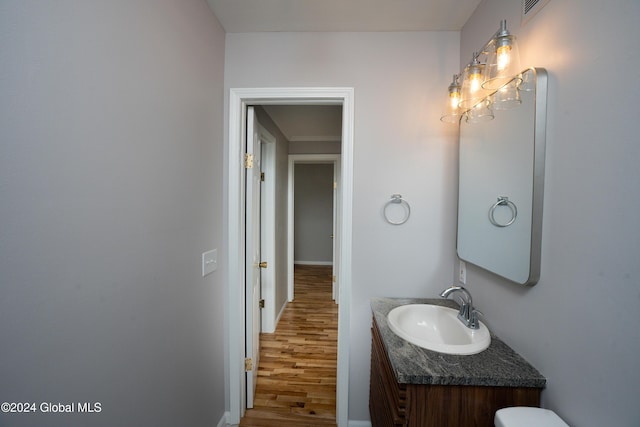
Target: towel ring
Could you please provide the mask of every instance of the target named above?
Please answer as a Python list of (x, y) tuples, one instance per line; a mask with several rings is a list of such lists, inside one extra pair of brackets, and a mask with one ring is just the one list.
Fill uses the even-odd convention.
[[(405, 223), (409, 219), (410, 215), (410, 207), (408, 203), (404, 200), (400, 194), (393, 194), (388, 202), (384, 205), (383, 212), (385, 218), (387, 222), (393, 225), (400, 225)], [(387, 210), (391, 205), (399, 205), (403, 207), (404, 211), (404, 216), (398, 220), (394, 220), (389, 217)]]
[[(492, 205), (489, 211), (489, 219), (492, 224), (497, 227), (501, 227), (501, 228), (510, 226), (516, 220), (517, 216), (517, 209), (516, 205), (505, 196), (499, 196), (496, 203)], [(511, 211), (512, 216), (510, 220), (505, 223), (501, 223), (497, 222), (494, 216), (495, 210), (500, 206), (507, 206)]]

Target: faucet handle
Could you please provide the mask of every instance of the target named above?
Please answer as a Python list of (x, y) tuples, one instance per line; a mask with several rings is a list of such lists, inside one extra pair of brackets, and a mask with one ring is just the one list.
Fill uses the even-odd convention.
[(473, 329), (479, 329), (479, 324), (478, 315), (485, 317), (484, 316), (484, 315), (481, 311), (474, 308), (472, 308), (471, 311), (469, 319), (469, 326)]
[(463, 298), (459, 296), (455, 296), (453, 299), (458, 303), (459, 307), (459, 312), (458, 317), (464, 318), (468, 317), (469, 311), (469, 305), (465, 302)]

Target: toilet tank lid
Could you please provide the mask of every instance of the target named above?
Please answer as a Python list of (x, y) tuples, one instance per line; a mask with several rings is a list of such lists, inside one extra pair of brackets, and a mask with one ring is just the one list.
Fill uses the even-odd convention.
[(556, 414), (550, 410), (532, 407), (511, 407), (498, 410), (495, 415), (495, 427), (570, 427)]

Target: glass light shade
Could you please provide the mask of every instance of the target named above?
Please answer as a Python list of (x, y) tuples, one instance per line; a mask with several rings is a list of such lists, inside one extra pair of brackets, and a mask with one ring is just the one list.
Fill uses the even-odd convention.
[(485, 65), (478, 62), (477, 57), (474, 57), (474, 61), (466, 66), (463, 73), (462, 96), (459, 106), (464, 110), (466, 110), (476, 105), (489, 94), (489, 91), (483, 88), (482, 85), (484, 77), (484, 69)]
[(460, 92), (461, 88), (457, 80), (458, 76), (454, 74), (453, 81), (448, 89), (448, 97), (444, 114), (441, 116), (440, 120), (447, 123), (458, 123), (461, 117), (462, 112), (459, 106), (461, 96)]
[(489, 121), (494, 119), (494, 114), (491, 107), (491, 103), (488, 99), (484, 99), (466, 112), (466, 119), (467, 123), (479, 123)]
[(440, 119), (443, 122), (448, 123), (452, 123), (457, 124), (462, 116), (462, 112), (460, 108), (456, 105), (455, 107), (450, 104), (448, 104), (446, 109)]
[(459, 114), (446, 114), (441, 117), (440, 120), (445, 123), (456, 124), (458, 124), (462, 116)]
[(494, 110), (504, 110), (518, 107), (521, 103), (519, 88), (519, 79), (515, 79), (498, 89), (492, 96), (492, 106)]
[(485, 69), (485, 77), (483, 85), (484, 89), (493, 90), (498, 89), (506, 84), (515, 77), (520, 75), (521, 70), (518, 47), (515, 36), (511, 35), (505, 30), (506, 35), (499, 35), (491, 41), (488, 47), (488, 52), (487, 63)]
[(535, 90), (535, 75), (531, 69), (527, 69), (520, 75), (521, 81), (518, 87), (520, 91), (531, 92)]

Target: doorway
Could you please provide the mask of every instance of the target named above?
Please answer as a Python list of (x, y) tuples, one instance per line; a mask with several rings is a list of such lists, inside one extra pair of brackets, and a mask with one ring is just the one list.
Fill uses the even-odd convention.
[(332, 297), (336, 303), (339, 303), (339, 276), (340, 265), (339, 246), (334, 236), (340, 236), (342, 232), (342, 222), (339, 213), (341, 212), (340, 205), (341, 198), (340, 193), (341, 173), (340, 162), (341, 154), (294, 154), (289, 155), (288, 178), (288, 218), (290, 219), (288, 225), (288, 254), (287, 258), (288, 274), (288, 301), (294, 300), (294, 265), (296, 261), (294, 250), (296, 245), (295, 240), (295, 222), (293, 219), (295, 216), (294, 202), (295, 184), (295, 173), (297, 165), (330, 165), (333, 169), (333, 194), (332, 231), (331, 264), (333, 267), (331, 275), (332, 277)]
[(353, 150), (354, 96), (353, 88), (263, 88), (259, 89), (231, 89), (229, 101), (228, 188), (228, 244), (229, 248), (228, 271), (228, 331), (229, 405), (228, 424), (238, 424), (246, 406), (246, 393), (244, 357), (245, 329), (244, 308), (246, 300), (244, 262), (245, 242), (244, 161), (245, 121), (247, 104), (280, 105), (286, 104), (313, 105), (342, 105), (342, 143), (340, 165), (342, 180), (340, 187), (339, 210), (343, 231), (336, 240), (340, 268), (337, 279), (341, 286), (339, 296), (338, 345), (337, 426), (346, 427), (348, 422), (349, 365), (349, 325), (350, 311), (352, 243), (351, 238), (353, 186)]

